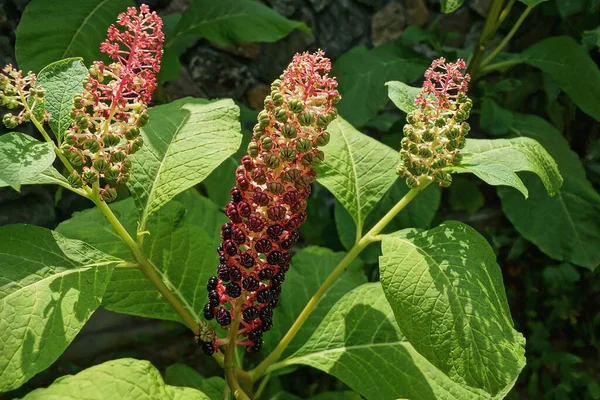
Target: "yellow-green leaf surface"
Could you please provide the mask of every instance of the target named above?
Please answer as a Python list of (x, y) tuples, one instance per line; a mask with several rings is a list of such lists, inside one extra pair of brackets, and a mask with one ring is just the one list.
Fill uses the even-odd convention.
[(55, 62), (42, 69), (38, 75), (37, 83), (46, 90), (46, 94), (44, 98), (44, 106), (50, 115), (48, 123), (57, 137), (62, 140), (65, 132), (72, 123), (71, 112), (73, 108), (73, 96), (83, 92), (83, 81), (88, 75), (88, 70), (83, 63), (81, 58), (70, 58)]
[(388, 89), (388, 96), (397, 107), (401, 110), (407, 114), (416, 108), (414, 104), (416, 98), (420, 92), (422, 88), (412, 87), (402, 82), (398, 81), (390, 81), (385, 84)]
[(128, 358), (125, 358), (106, 362), (86, 369), (75, 375), (69, 375), (58, 379), (47, 388), (37, 389), (25, 396), (22, 400), (159, 400), (211, 400), (208, 396), (198, 390), (191, 388), (166, 385), (160, 373), (150, 362)]
[(525, 137), (519, 137), (510, 139), (467, 139), (467, 143), (463, 151), (464, 157), (462, 163), (454, 169), (459, 172), (471, 172), (489, 184), (511, 186), (517, 189), (527, 198), (529, 194), (527, 188), (516, 173), (526, 171), (535, 173), (541, 180), (546, 190), (550, 196), (556, 195), (561, 186), (563, 181), (555, 161), (539, 142), (531, 138)]
[(121, 260), (107, 255), (80, 241), (68, 239), (58, 233), (39, 227), (28, 225), (7, 225), (0, 228), (0, 392), (15, 389), (39, 372), (50, 366), (66, 348), (101, 302), (115, 264)]
[(322, 148), (325, 155), (325, 160), (323, 165), (317, 168), (318, 173), (317, 180), (324, 186), (329, 189), (351, 215), (358, 229), (362, 231), (363, 224), (367, 216), (394, 182), (397, 177), (395, 169), (399, 159), (396, 151), (376, 140), (360, 132), (339, 116), (329, 125), (328, 130), (331, 136), (330, 143)]
[(525, 363), (525, 341), (522, 335), (514, 329), (505, 293), (501, 272), (492, 249), (485, 239), (470, 226), (457, 222), (449, 221), (429, 231), (407, 230), (384, 236), (382, 243), (383, 255), (380, 259), (381, 284), (403, 334), (416, 350), (455, 382), (484, 390), (492, 397), (503, 397), (512, 387)]
[(226, 384), (224, 379), (218, 376), (214, 376), (209, 378), (205, 378), (194, 369), (184, 364), (175, 364), (168, 366), (165, 372), (165, 382), (170, 385), (176, 386), (193, 388), (199, 390), (205, 394), (212, 400), (222, 400)]
[(42, 172), (51, 167), (55, 158), (55, 154), (50, 143), (41, 142), (28, 135), (21, 133), (14, 132), (0, 136), (0, 186), (8, 185), (19, 191), (22, 184), (26, 184), (36, 179)]
[(366, 283), (344, 295), (331, 309), (306, 343), (296, 353), (279, 363), (274, 365), (275, 369), (298, 364), (311, 366), (335, 376), (355, 391), (370, 400), (385, 400), (403, 398), (425, 400), (485, 399), (490, 397), (484, 391), (463, 386), (453, 381), (417, 352), (401, 332), (395, 321), (394, 315), (379, 283)]
[(131, 177), (128, 186), (141, 214), (142, 228), (148, 218), (176, 195), (199, 183), (208, 176), (210, 172), (237, 150), (241, 141), (241, 130), (239, 121), (239, 108), (230, 100), (222, 100), (210, 102), (200, 99), (185, 98), (168, 104), (150, 108), (150, 122), (143, 129), (144, 146), (131, 157), (133, 165)]
[[(149, 232), (144, 238), (143, 248), (146, 254), (155, 265), (166, 284), (200, 321), (202, 307), (206, 299), (205, 285), (208, 278), (215, 273), (218, 262), (218, 255), (216, 249), (220, 240), (220, 226), (227, 220), (224, 214), (209, 200), (201, 196), (196, 191), (190, 190), (177, 196), (150, 219), (147, 228)], [(135, 269), (117, 269), (113, 274), (102, 303), (103, 307), (113, 311), (146, 317), (179, 321), (179, 317), (140, 271)], [(70, 220), (64, 221), (56, 229), (67, 237), (83, 240), (109, 254), (133, 261), (131, 253), (101, 213), (95, 208), (74, 215)], [(111, 204), (111, 208), (130, 234), (134, 236), (137, 225), (138, 214), (133, 200), (130, 198)]]
[[(65, 185), (69, 185), (67, 179), (62, 176), (54, 167), (50, 166), (50, 167), (35, 175), (31, 175), (27, 177), (21, 181), (21, 185), (48, 184)], [(0, 181), (0, 187), (10, 186), (9, 184), (1, 180)]]
[(16, 32), (16, 57), (20, 68), (25, 71), (38, 72), (47, 65), (55, 61), (71, 57), (82, 57), (87, 65), (102, 58), (99, 47), (106, 38), (107, 29), (111, 24), (116, 23), (117, 15), (128, 7), (134, 5), (131, 0), (36, 0), (30, 2), (25, 9), (22, 16)]

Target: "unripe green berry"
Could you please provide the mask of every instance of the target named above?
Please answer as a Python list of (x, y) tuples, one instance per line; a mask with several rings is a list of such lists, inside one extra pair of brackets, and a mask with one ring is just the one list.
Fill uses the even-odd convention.
[(285, 189), (285, 186), (281, 183), (276, 181), (272, 181), (267, 184), (267, 190), (272, 193), (274, 194), (278, 194), (282, 193)]
[(86, 183), (90, 184), (94, 183), (99, 180), (98, 179), (98, 174), (95, 170), (91, 169), (86, 169), (88, 170), (83, 171), (83, 179)]
[(290, 147), (284, 147), (280, 148), (280, 156), (283, 160), (288, 161), (293, 161), (296, 157), (296, 153), (294, 149)]
[(125, 138), (128, 140), (132, 140), (136, 138), (140, 135), (140, 129), (135, 127), (128, 129), (125, 133)]
[(325, 131), (316, 139), (316, 145), (319, 146), (324, 146), (328, 144), (330, 140), (330, 135), (329, 133)]
[(272, 99), (271, 96), (266, 96), (263, 102), (264, 107), (265, 109), (269, 109), (272, 108), (271, 101), (272, 103)]
[(444, 171), (441, 171), (436, 175), (435, 180), (443, 187), (447, 187), (451, 185), (452, 181), (452, 177), (448, 172)]
[(284, 137), (289, 139), (294, 138), (297, 136), (297, 131), (295, 127), (291, 125), (287, 124), (281, 128), (281, 132)]
[(6, 127), (10, 129), (15, 128), (18, 124), (16, 117), (9, 113), (3, 116), (3, 123)]
[(99, 151), (100, 146), (98, 142), (96, 140), (92, 139), (88, 139), (84, 141), (84, 148), (87, 149), (93, 153), (95, 153)]
[(326, 113), (320, 114), (317, 120), (317, 125), (320, 127), (327, 127), (331, 120), (330, 117), (330, 115)]
[(110, 181), (116, 181), (119, 177), (120, 173), (120, 169), (118, 167), (112, 166), (114, 167), (110, 167), (104, 174), (105, 179), (106, 179)]
[(296, 143), (296, 150), (300, 152), (306, 152), (312, 149), (313, 145), (311, 141), (309, 139), (305, 138), (300, 138)]
[(147, 111), (145, 111), (139, 116), (138, 121), (138, 126), (141, 127), (145, 126), (149, 121), (149, 115)]
[(407, 186), (411, 189), (413, 189), (419, 186), (418, 181), (417, 179), (412, 176), (407, 176), (406, 181)]
[(279, 159), (276, 155), (272, 154), (266, 154), (264, 157), (265, 164), (270, 168), (272, 169), (276, 169), (280, 165), (280, 161)]
[(265, 136), (261, 138), (261, 144), (263, 149), (268, 151), (268, 150), (272, 149), (273, 145), (272, 138), (269, 136)]
[(127, 173), (131, 170), (132, 164), (130, 160), (128, 159), (126, 159), (121, 162), (121, 172), (125, 174), (126, 173)]
[(142, 147), (144, 142), (142, 137), (138, 137), (132, 142), (130, 147), (130, 151), (132, 154), (136, 152)]
[(426, 142), (430, 142), (434, 140), (435, 136), (434, 132), (431, 130), (428, 129), (424, 131), (422, 135), (422, 140)]
[(120, 139), (118, 136), (110, 134), (104, 136), (102, 140), (105, 147), (112, 147), (117, 145), (120, 143)]
[(288, 107), (290, 110), (291, 111), (295, 113), (299, 113), (303, 111), (304, 109), (304, 104), (300, 101), (296, 99), (290, 99), (292, 100), (288, 101)]
[(111, 188), (106, 188), (102, 193), (102, 198), (106, 203), (114, 201), (117, 197), (117, 193), (115, 189)]
[(279, 106), (283, 104), (283, 96), (280, 91), (276, 90), (278, 91), (272, 91), (271, 93), (271, 97), (272, 101), (275, 106)]
[(81, 188), (83, 185), (83, 181), (80, 175), (75, 171), (73, 171), (68, 177), (68, 181), (70, 185), (74, 188)]
[(263, 128), (269, 125), (270, 121), (270, 120), (269, 116), (267, 112), (263, 110), (258, 115), (258, 122), (260, 127)]
[(312, 125), (315, 121), (315, 117), (313, 113), (309, 112), (306, 112), (299, 115), (298, 122), (303, 126), (308, 126)]
[(295, 183), (296, 182), (300, 179), (301, 175), (301, 173), (296, 169), (288, 169), (283, 175), (284, 182), (285, 181), (287, 181)]
[(271, 90), (274, 91), (278, 91), (280, 89), (282, 85), (282, 81), (280, 79), (276, 79), (271, 85)]
[(80, 109), (84, 107), (83, 99), (81, 95), (75, 95), (73, 98), (73, 107), (76, 109)]
[(418, 155), (419, 153), (419, 146), (414, 143), (410, 143), (408, 151), (412, 154), (414, 155)]
[(69, 152), (69, 159), (72, 165), (77, 166), (81, 166), (83, 163), (83, 156), (80, 154), (76, 152)]
[(120, 151), (112, 154), (110, 158), (112, 162), (117, 163), (121, 162), (126, 159), (126, 154)]
[(273, 111), (274, 116), (277, 121), (283, 123), (285, 123), (288, 119), (287, 111), (284, 109), (280, 107), (276, 107)]
[(259, 152), (259, 150), (257, 144), (254, 142), (250, 142), (248, 146), (248, 154), (253, 157), (257, 157)]
[(98, 159), (94, 161), (92, 165), (98, 171), (102, 173), (108, 171), (109, 167), (110, 169), (110, 164), (104, 159)]
[(68, 133), (65, 137), (65, 143), (69, 145), (72, 145), (76, 143), (77, 139), (75, 134), (73, 133)]
[(120, 175), (118, 182), (121, 183), (126, 183), (128, 182), (130, 178), (130, 174), (126, 173)]
[(432, 154), (431, 150), (429, 148), (425, 147), (421, 148), (420, 147), (418, 154), (420, 156), (426, 158), (430, 157)]

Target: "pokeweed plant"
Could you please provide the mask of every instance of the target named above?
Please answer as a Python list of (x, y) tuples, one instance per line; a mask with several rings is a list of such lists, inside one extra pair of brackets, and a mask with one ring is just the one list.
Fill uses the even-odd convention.
[[(516, 171), (537, 173), (551, 196), (561, 187), (562, 179), (553, 158), (533, 139), (467, 139), (472, 102), (468, 96), (469, 80), (465, 61), (435, 60), (425, 73), (425, 81), (418, 93), (398, 82), (389, 82), (390, 98), (408, 113), (403, 138), (397, 151), (361, 133), (339, 116), (335, 108), (341, 97), (324, 52), (297, 54), (279, 79), (275, 80), (260, 112), (246, 154), (241, 159), (224, 213), (190, 187), (200, 183), (240, 146), (239, 110), (231, 100), (186, 99), (149, 108), (161, 62), (163, 37), (161, 19), (146, 6), (128, 8), (110, 28), (100, 48), (112, 61), (96, 61), (87, 69), (78, 57), (57, 61), (33, 75), (7, 66), (0, 77), (0, 103), (11, 111), (2, 118), (8, 128), (32, 121), (45, 141), (18, 132), (0, 136), (0, 184), (18, 189), (27, 184), (56, 184), (93, 202), (96, 208), (77, 214), (53, 231), (28, 225), (9, 225), (0, 228), (0, 328), (0, 390), (14, 390), (55, 361), (99, 306), (118, 312), (181, 322), (191, 330), (202, 351), (223, 367), (226, 380), (216, 395), (206, 386), (181, 383), (182, 368), (167, 370), (167, 383), (148, 362), (129, 359), (109, 361), (29, 393), (25, 398), (214, 398), (233, 396), (237, 399), (259, 398), (272, 375), (288, 373), (297, 365), (307, 365), (329, 373), (366, 398), (459, 399), (504, 397), (525, 365), (523, 336), (513, 328), (500, 272), (491, 247), (479, 233), (464, 223), (448, 221), (430, 230), (408, 229), (382, 234), (391, 221), (430, 188), (451, 186), (453, 173), (473, 173), (491, 185), (510, 185), (528, 194)], [(356, 224), (356, 241), (346, 254), (315, 247), (295, 248), (315, 178), (333, 193)], [(395, 182), (398, 174), (406, 180), (407, 193), (364, 233), (365, 219)], [(368, 246), (381, 246), (378, 282), (366, 282), (359, 257)], [(246, 352), (258, 352), (266, 357), (242, 359)], [(131, 196), (115, 202), (124, 191), (125, 184)], [(57, 156), (62, 166), (53, 168)]]

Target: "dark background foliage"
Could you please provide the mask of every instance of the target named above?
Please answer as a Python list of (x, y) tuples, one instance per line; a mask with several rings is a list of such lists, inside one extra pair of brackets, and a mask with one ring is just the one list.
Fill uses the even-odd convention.
[[(443, 191), (442, 203), (432, 225), (450, 219), (463, 220), (485, 235), (498, 255), (516, 327), (527, 339), (527, 364), (509, 397), (524, 399), (600, 399), (600, 342), (600, 273), (550, 259), (518, 233), (504, 215), (495, 188), (480, 183), (477, 179), (460, 177), (450, 189)], [(357, 45), (378, 46), (400, 39), (418, 43), (412, 47), (424, 57), (433, 58), (442, 47), (472, 48), (481, 30), (490, 0), (472, 0), (453, 14), (440, 14), (438, 0), (266, 0), (268, 4), (287, 18), (304, 21), (313, 30), (313, 37), (297, 30), (278, 42), (269, 44), (246, 43), (225, 47), (202, 40), (193, 43), (181, 58), (182, 67), (176, 79), (164, 85), (157, 93), (156, 102), (167, 102), (186, 96), (214, 98), (230, 97), (254, 111), (262, 108), (262, 100), (269, 92), (269, 84), (285, 68), (293, 53), (322, 47), (334, 61)], [(219, 372), (199, 352), (184, 329), (174, 324), (114, 314), (100, 309), (65, 354), (49, 369), (6, 398), (19, 396), (36, 387), (48, 385), (57, 377), (113, 358), (127, 356), (150, 360), (161, 369), (175, 362), (183, 362), (198, 369), (206, 376)], [(564, 93), (550, 100), (544, 75), (530, 67), (520, 67), (501, 74), (490, 74), (473, 86), (471, 94), (476, 100), (471, 122), (476, 138), (486, 136), (478, 126), (491, 123), (480, 119), (483, 94), (490, 95), (505, 108), (540, 115), (560, 127), (585, 166), (588, 179), (598, 188), (600, 184), (600, 124), (576, 107)], [(27, 223), (52, 228), (76, 211), (91, 206), (86, 201), (50, 186), (24, 186), (20, 194), (9, 188), (0, 188), (0, 224)], [(584, 29), (593, 29), (600, 19), (598, 0), (582, 1), (552, 0), (536, 8), (511, 42), (507, 51), (518, 52), (547, 36), (567, 34), (579, 39)], [(303, 243), (326, 246), (335, 250), (345, 250), (338, 239), (334, 219), (334, 199), (321, 187), (316, 187), (309, 210), (309, 220), (303, 230)], [(312, 369), (303, 368), (298, 372), (272, 381), (271, 394), (282, 388), (301, 397), (343, 387), (335, 379)], [(14, 61), (15, 29), (28, 0), (5, 0), (0, 6), (0, 66)], [(403, 117), (397, 110), (385, 108), (382, 117), (366, 125), (364, 131), (393, 147), (398, 147)], [(187, 5), (185, 0), (147, 0), (148, 5), (162, 14), (183, 11)], [(492, 42), (498, 43), (525, 7), (518, 3)], [(597, 63), (600, 57), (596, 47), (591, 54)], [(413, 39), (425, 33), (425, 42)], [(502, 124), (502, 116), (491, 124)], [(373, 265), (372, 279), (376, 279), (376, 269)], [(508, 90), (498, 90), (503, 84)]]

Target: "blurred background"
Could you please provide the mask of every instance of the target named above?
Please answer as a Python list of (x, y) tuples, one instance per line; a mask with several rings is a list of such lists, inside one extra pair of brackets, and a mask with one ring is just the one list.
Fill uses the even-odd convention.
[[(257, 111), (261, 109), (271, 81), (278, 77), (296, 52), (322, 48), (334, 62), (334, 67), (358, 80), (367, 81), (372, 77), (368, 49), (399, 43), (420, 58), (431, 59), (441, 54), (469, 56), (462, 49), (473, 49), (483, 25), (491, 0), (469, 0), (456, 12), (442, 15), (438, 0), (265, 0), (266, 4), (285, 17), (303, 22), (312, 29), (312, 35), (297, 29), (275, 43), (241, 43), (223, 47), (203, 39), (191, 39), (181, 51), (181, 65), (168, 66), (168, 80), (157, 91), (155, 103), (163, 103), (187, 96), (207, 98), (232, 98), (242, 106), (242, 119), (246, 128), (251, 128)], [(600, 288), (599, 271), (553, 260), (521, 236), (505, 216), (495, 189), (469, 177), (459, 177), (450, 189), (442, 191), (440, 206), (432, 225), (448, 219), (464, 220), (485, 235), (497, 254), (516, 327), (527, 339), (527, 364), (509, 397), (517, 399), (600, 399)], [(176, 324), (116, 314), (100, 309), (62, 357), (50, 368), (13, 393), (0, 395), (3, 400), (18, 397), (36, 387), (46, 386), (58, 377), (117, 357), (132, 357), (149, 360), (161, 370), (176, 362), (189, 364), (207, 376), (220, 373), (194, 344), (185, 328)], [(508, 109), (540, 115), (562, 129), (586, 169), (587, 176), (597, 191), (600, 184), (600, 124), (579, 110), (563, 92), (549, 97), (546, 77), (531, 67), (519, 67), (497, 77), (487, 77), (472, 87), (473, 96), (480, 98), (494, 88), (495, 99)], [(76, 212), (92, 206), (85, 200), (51, 186), (25, 186), (19, 194), (9, 188), (0, 188), (0, 224), (25, 223), (53, 228)], [(584, 30), (594, 28), (600, 21), (600, 0), (551, 0), (534, 9), (506, 50), (518, 52), (547, 36), (566, 34), (579, 38)], [(308, 221), (302, 232), (302, 243), (344, 250), (343, 244), (339, 241), (334, 220), (335, 199), (317, 183), (310, 203)], [(272, 397), (284, 390), (304, 399), (322, 391), (343, 389), (343, 384), (316, 370), (302, 367), (298, 372), (272, 380), (268, 395)], [(362, 118), (358, 109), (355, 121), (343, 115), (366, 133), (397, 149), (405, 116), (388, 103), (378, 115)], [(14, 63), (15, 31), (28, 0), (2, 0), (0, 4), (0, 65)], [(146, 0), (146, 4), (170, 21), (189, 6), (187, 0)], [(476, 102), (470, 122), (475, 137), (488, 137), (498, 121), (480, 120), (481, 105)], [(489, 47), (501, 41), (525, 7), (518, 2)], [(371, 89), (365, 85), (352, 94), (342, 91), (342, 95), (369, 98)], [(592, 46), (590, 55), (597, 63), (600, 59), (597, 44)], [(36, 135), (32, 128), (25, 126), (18, 129)], [(198, 190), (209, 192), (210, 180)], [(505, 90), (497, 89), (498, 83), (506, 86)]]

